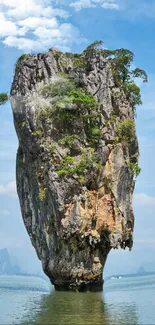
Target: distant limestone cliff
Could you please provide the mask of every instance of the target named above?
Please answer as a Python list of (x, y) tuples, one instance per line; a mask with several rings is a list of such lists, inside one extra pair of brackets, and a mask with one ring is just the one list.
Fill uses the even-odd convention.
[(102, 290), (103, 280), (103, 270), (108, 254), (112, 248), (132, 248), (133, 240), (134, 217), (132, 207), (132, 198), (136, 176), (139, 174), (138, 158), (139, 154), (134, 119), (136, 105), (141, 103), (140, 91), (133, 81), (132, 77), (142, 77), (145, 82), (147, 77), (144, 71), (140, 69), (130, 70), (130, 65), (133, 60), (132, 52), (122, 49), (113, 51), (103, 50), (100, 42), (95, 42), (86, 49), (82, 54), (64, 53), (55, 48), (50, 49), (48, 53), (35, 55), (24, 55), (18, 60), (11, 92), (11, 100), (15, 126), (19, 141), (19, 147), (17, 155), (17, 186), (23, 219), (32, 243), (42, 264), (43, 269), (57, 290), (92, 291)]
[(4, 249), (0, 249), (0, 275), (13, 275), (17, 274), (16, 275), (21, 273), (20, 267), (17, 265), (13, 263), (12, 262), (10, 256), (7, 249), (5, 247)]

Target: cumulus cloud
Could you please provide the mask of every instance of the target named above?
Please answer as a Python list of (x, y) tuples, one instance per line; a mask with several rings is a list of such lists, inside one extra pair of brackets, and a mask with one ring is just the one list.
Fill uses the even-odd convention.
[(56, 28), (58, 27), (58, 23), (56, 17), (54, 17), (50, 19), (51, 18), (39, 17), (29, 17), (25, 19), (18, 22), (18, 25), (29, 29), (33, 29), (32, 30), (40, 26), (42, 26), (46, 28)]
[(32, 31), (32, 34), (34, 38), (20, 37), (16, 36), (10, 36), (6, 37), (3, 43), (11, 47), (16, 47), (20, 50), (26, 50), (24, 51), (29, 52), (34, 49), (36, 50), (34, 51), (42, 51), (54, 46), (57, 47), (63, 51), (69, 51), (72, 44), (78, 44), (86, 41), (84, 38), (80, 37), (80, 33), (78, 29), (71, 24), (67, 23), (66, 23), (59, 25), (59, 28), (51, 28), (49, 29), (45, 27), (39, 27)]
[(68, 13), (65, 11), (60, 9), (54, 8), (50, 5), (46, 5), (51, 3), (44, 0), (40, 1), (36, 0), (0, 0), (0, 4), (2, 8), (3, 9), (7, 8), (7, 13), (9, 17), (21, 18), (25, 18), (30, 16), (31, 15), (37, 17), (49, 17), (53, 16), (68, 17)]
[[(144, 16), (142, 15), (153, 17), (155, 16), (155, 5), (151, 2), (149, 5), (147, 0), (141, 0), (141, 6), (134, 0), (127, 1), (121, 0), (0, 0), (0, 38), (5, 45), (11, 47), (15, 47), (26, 52), (35, 51), (43, 51), (54, 45), (58, 47), (62, 50), (70, 51), (73, 44), (78, 42), (81, 43), (86, 41), (81, 35), (79, 31), (76, 28), (76, 37), (70, 37), (70, 33), (68, 34), (67, 28), (65, 35), (61, 33), (65, 22), (67, 24), (64, 20), (69, 19), (70, 15), (69, 10), (73, 12), (71, 8), (75, 9), (77, 12), (85, 8), (100, 8), (104, 11), (107, 10), (116, 11), (121, 10), (125, 12), (128, 18), (133, 19), (134, 16)], [(75, 35), (75, 28), (72, 24), (68, 23), (68, 26), (72, 31), (71, 35)], [(37, 30), (38, 28), (42, 28), (42, 30)], [(45, 30), (45, 33), (41, 32)]]
[(17, 192), (16, 191), (16, 182), (14, 181), (12, 181), (7, 184), (6, 185), (0, 184), (0, 195), (2, 195), (15, 196)]
[(155, 206), (155, 197), (150, 196), (144, 193), (138, 193), (134, 195), (134, 202), (136, 205), (143, 206)]
[(9, 35), (17, 35), (18, 31), (18, 29), (15, 23), (6, 19), (3, 13), (0, 13), (0, 37), (2, 37), (2, 38)]
[(114, 10), (118, 10), (119, 8), (119, 4), (118, 6), (117, 0), (86, 0), (78, 0), (73, 2), (72, 3), (71, 1), (70, 6), (75, 8), (76, 11), (79, 11), (84, 8), (94, 8), (98, 6), (100, 6), (104, 9)]
[(56, 46), (63, 50), (70, 50), (70, 46), (74, 43), (86, 41), (81, 36), (79, 31), (76, 27), (71, 24), (62, 20), (66, 20), (70, 15), (67, 11), (56, 7), (55, 5), (55, 1), (41, 0), (0, 0), (0, 37), (5, 45), (18, 48), (19, 50), (23, 50), (27, 52), (33, 51), (46, 50), (52, 46)]

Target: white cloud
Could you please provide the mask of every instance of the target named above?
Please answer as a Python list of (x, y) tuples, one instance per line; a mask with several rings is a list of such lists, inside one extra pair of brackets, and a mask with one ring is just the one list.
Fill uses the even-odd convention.
[(20, 50), (24, 50), (23, 49), (28, 52), (35, 48), (37, 50), (38, 50), (39, 44), (39, 42), (35, 41), (31, 40), (33, 39), (24, 38), (12, 37), (14, 36), (10, 36), (8, 37), (2, 42), (6, 45), (10, 47), (16, 47)]
[(155, 4), (147, 5), (146, 0), (142, 0), (142, 7), (137, 5), (135, 0), (126, 1), (122, 0), (0, 0), (0, 38), (6, 46), (15, 47), (26, 52), (33, 51), (42, 51), (46, 50), (50, 47), (55, 46), (68, 51), (73, 43), (80, 43), (84, 41), (79, 32), (76, 34), (78, 37), (71, 38), (70, 35), (75, 35), (75, 31), (75, 26), (68, 24), (72, 30), (72, 32), (68, 34), (67, 28), (65, 33), (63, 32), (64, 20), (69, 18), (71, 14), (67, 11), (60, 8), (64, 6), (68, 8), (73, 7), (77, 12), (84, 8), (100, 8), (104, 10), (116, 10), (120, 9), (126, 11), (127, 15), (133, 16), (132, 11), (136, 15), (148, 14), (152, 16), (155, 12)]
[(32, 33), (35, 38), (30, 38), (14, 36), (10, 36), (6, 37), (3, 43), (11, 47), (16, 47), (20, 50), (24, 49), (25, 51), (29, 52), (35, 49), (35, 51), (43, 51), (53, 46), (57, 47), (61, 50), (66, 52), (70, 50), (70, 45), (74, 44), (72, 43), (78, 44), (87, 41), (83, 38), (81, 38), (79, 30), (71, 24), (67, 23), (66, 23), (59, 25), (59, 28), (53, 28), (48, 29), (45, 27), (39, 27), (35, 29)]
[(65, 11), (57, 9), (55, 9), (52, 7), (47, 5), (47, 1), (45, 0), (41, 1), (35, 0), (0, 0), (0, 5), (5, 8), (7, 7), (7, 15), (10, 17), (14, 17), (15, 19), (20, 18), (30, 17), (28, 16), (31, 15), (32, 15), (36, 17), (39, 16), (45, 17), (49, 17), (52, 15), (59, 16), (63, 16), (63, 15), (67, 16), (67, 14)]
[(57, 39), (61, 38), (61, 33), (59, 29), (47, 29), (44, 27), (40, 27), (36, 29), (33, 33), (35, 35), (40, 39), (45, 39), (45, 40), (51, 37), (52, 38), (59, 38)]
[(25, 18), (31, 16), (29, 15), (33, 15), (35, 17), (47, 17), (56, 16), (64, 18), (68, 18), (69, 16), (68, 12), (67, 12), (64, 10), (59, 9), (55, 9), (51, 7), (45, 7), (37, 5), (34, 2), (32, 5), (28, 7), (27, 5), (21, 5), (14, 8), (15, 9), (8, 10), (8, 16), (15, 18)]
[(149, 206), (147, 207), (155, 206), (155, 197), (148, 196), (147, 194), (143, 193), (138, 193), (134, 195), (134, 203), (139, 206)]
[(6, 185), (0, 184), (0, 195), (7, 195), (12, 196), (16, 195), (17, 191), (16, 190), (16, 182), (14, 181), (12, 181), (7, 184)]
[(102, 8), (107, 9), (114, 10), (112, 9), (118, 10), (119, 9), (119, 5), (116, 3), (105, 2), (102, 4)]
[(38, 27), (42, 26), (46, 28), (56, 28), (58, 27), (58, 23), (56, 18), (54, 17), (50, 19), (49, 18), (41, 17), (43, 18), (39, 17), (29, 17), (24, 20), (18, 22), (18, 25), (29, 29), (34, 29)]
[(79, 11), (84, 8), (94, 8), (98, 6), (98, 5), (102, 7), (104, 9), (118, 10), (119, 8), (119, 4), (118, 6), (117, 0), (106, 0), (108, 1), (102, 0), (78, 0), (74, 2), (71, 2), (70, 6), (75, 8), (76, 11)]
[(4, 37), (10, 35), (16, 35), (18, 31), (18, 29), (15, 23), (6, 19), (3, 13), (0, 13), (0, 37)]
[(84, 8), (89, 8), (93, 7), (92, 8), (96, 6), (92, 1), (93, 0), (81, 0), (73, 2), (70, 4), (70, 6), (75, 8), (76, 11), (79, 11)]
[(43, 51), (53, 46), (56, 46), (67, 51), (70, 50), (70, 46), (74, 43), (83, 42), (84, 40), (81, 36), (78, 29), (69, 23), (65, 23), (61, 21), (67, 19), (70, 15), (67, 11), (62, 9), (56, 8), (54, 0), (53, 2), (54, 6), (52, 6), (51, 1), (47, 0), (0, 0), (0, 37), (5, 45), (11, 47), (16, 47), (20, 50), (27, 52), (34, 51)]

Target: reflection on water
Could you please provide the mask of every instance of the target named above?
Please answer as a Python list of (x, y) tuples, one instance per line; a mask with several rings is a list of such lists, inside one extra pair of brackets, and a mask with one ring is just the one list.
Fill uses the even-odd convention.
[(88, 293), (68, 293), (54, 292), (44, 300), (44, 312), (40, 314), (36, 322), (38, 324), (49, 324), (72, 325), (83, 324), (87, 325), (96, 324), (107, 324), (107, 316), (105, 311), (105, 307), (102, 299), (102, 295), (98, 294)]
[(48, 282), (42, 279), (25, 277), (0, 277), (0, 324), (19, 325), (132, 325), (155, 324), (155, 276), (149, 276), (145, 277), (127, 278), (117, 280), (110, 280), (105, 283), (103, 293), (80, 293), (58, 292), (52, 291), (50, 294), (50, 288)]
[[(104, 298), (103, 294), (97, 293), (79, 293), (57, 292), (53, 291), (50, 296), (43, 296), (40, 306), (41, 310), (38, 314), (33, 324), (42, 325), (101, 325), (120, 325), (124, 324), (126, 325), (130, 324), (134, 325), (138, 324), (136, 315), (136, 311), (135, 306), (130, 305), (130, 304), (121, 309), (109, 308), (110, 306), (104, 302)], [(31, 323), (25, 323), (26, 325)]]

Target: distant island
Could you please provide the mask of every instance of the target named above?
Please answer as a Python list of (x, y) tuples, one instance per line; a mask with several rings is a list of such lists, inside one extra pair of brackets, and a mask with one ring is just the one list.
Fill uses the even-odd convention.
[(147, 272), (143, 266), (141, 266), (137, 272), (137, 275), (146, 275), (147, 273)]
[(18, 275), (22, 273), (20, 268), (19, 265), (15, 264), (11, 261), (11, 258), (7, 249), (5, 247), (4, 249), (0, 249), (0, 275)]
[(13, 258), (9, 253), (7, 248), (2, 248), (4, 249), (0, 249), (0, 276), (4, 275), (8, 276), (9, 275), (28, 276), (32, 276), (41, 278), (45, 279), (47, 278), (45, 274), (43, 272), (38, 274), (34, 273), (23, 272), (20, 267), (16, 262), (13, 262)]

